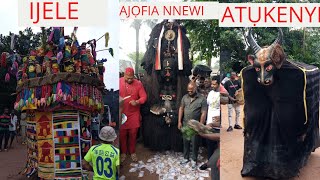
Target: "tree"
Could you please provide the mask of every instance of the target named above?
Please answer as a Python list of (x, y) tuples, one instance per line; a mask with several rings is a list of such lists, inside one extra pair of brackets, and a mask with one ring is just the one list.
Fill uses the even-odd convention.
[[(29, 55), (31, 49), (35, 49), (39, 46), (41, 45), (41, 36), (46, 37), (50, 32), (50, 28), (42, 28), (42, 32), (40, 33), (34, 33), (31, 28), (27, 28), (22, 31), (19, 31), (15, 38), (15, 44), (14, 49), (18, 54), (22, 56), (26, 56)], [(16, 83), (16, 78), (14, 75), (10, 75), (10, 80), (9, 82), (5, 82), (5, 77), (10, 67), (4, 68), (5, 67), (0, 67), (0, 99), (2, 100), (0, 104), (0, 112), (5, 107), (13, 108), (13, 104), (15, 101), (16, 96), (10, 95), (14, 93), (15, 93), (16, 89), (17, 81)], [(0, 34), (0, 54), (3, 52), (11, 52), (11, 47), (10, 49), (11, 42), (11, 38), (10, 34), (6, 35)]]
[[(140, 29), (142, 24), (142, 20), (140, 19), (136, 19), (132, 22), (131, 27), (133, 27), (135, 29), (136, 33), (136, 59), (135, 59), (137, 63), (139, 60), (139, 44), (140, 44), (139, 40), (140, 34)], [(135, 68), (135, 72), (137, 72), (139, 67), (139, 66), (136, 62)]]
[(137, 62), (136, 52), (132, 52), (128, 54), (128, 56), (131, 60), (135, 60), (136, 66), (135, 64), (136, 68), (138, 63), (138, 66), (139, 64), (138, 69), (135, 70), (136, 73), (143, 71), (143, 69), (140, 65), (142, 60), (144, 56), (144, 52), (139, 52), (138, 60)]
[[(284, 36), (284, 40), (282, 46), (287, 56), (288, 60), (298, 61), (314, 65), (320, 67), (320, 46), (318, 42), (320, 41), (320, 30), (317, 28), (282, 28)], [(228, 71), (235, 70), (234, 67), (235, 64), (240, 62), (242, 68), (249, 64), (246, 60), (246, 55), (253, 53), (251, 49), (246, 47), (246, 43), (244, 37), (245, 33), (245, 28), (225, 28), (221, 33), (220, 39), (221, 43), (221, 71)], [(277, 37), (277, 28), (253, 28), (253, 35), (256, 40), (261, 47), (270, 45)], [(228, 52), (231, 56), (222, 56), (226, 53), (223, 52)]]
[(191, 44), (191, 48), (190, 51), (192, 55), (192, 56), (197, 53), (200, 55), (190, 58), (194, 61), (204, 60), (206, 61), (208, 66), (210, 66), (212, 57), (215, 57), (219, 55), (219, 44), (218, 40), (220, 36), (220, 29), (218, 26), (218, 21), (216, 20), (187, 20), (182, 22), (182, 23), (185, 27), (187, 29), (187, 33)]
[[(132, 26), (135, 30), (136, 34), (136, 49), (135, 61), (138, 62), (142, 62), (138, 60), (144, 56), (140, 56), (139, 47), (140, 41), (139, 43), (140, 34), (140, 30), (142, 25), (145, 24), (151, 28), (151, 29), (156, 25), (157, 21), (158, 20), (145, 20), (135, 19), (131, 24), (131, 28)], [(136, 63), (135, 66), (135, 70), (137, 73), (140, 67), (140, 63)]]

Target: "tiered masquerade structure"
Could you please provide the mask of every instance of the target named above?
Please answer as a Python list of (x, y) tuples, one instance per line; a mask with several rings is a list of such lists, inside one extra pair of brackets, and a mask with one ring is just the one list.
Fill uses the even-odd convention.
[[(27, 164), (24, 172), (28, 177), (37, 172), (39, 177), (45, 179), (80, 179), (83, 175), (81, 161), (91, 145), (90, 125), (92, 112), (99, 112), (103, 110), (102, 92), (104, 88), (103, 79), (103, 74), (104, 70), (103, 63), (96, 60), (96, 53), (95, 49), (96, 41), (92, 40), (80, 45), (77, 40), (76, 35), (77, 28), (75, 28), (71, 36), (64, 36), (64, 28), (54, 27), (49, 37), (47, 44), (40, 47), (36, 50), (32, 50), (29, 55), (24, 57), (21, 61), (16, 63), (20, 65), (17, 72), (17, 84), (16, 93), (17, 97), (14, 106), (16, 110), (26, 111), (27, 115), (27, 147), (28, 151)], [(86, 45), (90, 45), (91, 49), (86, 48)]]
[(147, 92), (148, 98), (147, 102), (142, 108), (142, 117), (143, 121), (142, 126), (145, 146), (155, 150), (166, 150), (171, 149), (177, 151), (182, 151), (182, 139), (181, 134), (177, 128), (178, 110), (181, 99), (186, 92), (187, 84), (190, 81), (188, 77), (191, 73), (192, 64), (189, 58), (189, 53), (190, 43), (187, 37), (185, 28), (176, 21), (169, 21), (165, 20), (155, 26), (151, 32), (147, 50), (143, 59), (142, 65), (147, 72), (142, 81)]

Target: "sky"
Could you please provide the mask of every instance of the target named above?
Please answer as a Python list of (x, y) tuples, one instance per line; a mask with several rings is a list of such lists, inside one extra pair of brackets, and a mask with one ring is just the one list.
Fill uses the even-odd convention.
[[(98, 39), (107, 32), (109, 32), (110, 38), (108, 47), (114, 48), (114, 58), (107, 51), (97, 52), (97, 59), (106, 58), (109, 60), (104, 64), (105, 67), (104, 82), (107, 89), (111, 89), (118, 90), (119, 88), (119, 35), (120, 21), (118, 15), (118, 9), (113, 7), (118, 7), (118, 1), (108, 1), (109, 4), (106, 10), (108, 13), (108, 26), (103, 28), (99, 27), (79, 27), (77, 32), (77, 36), (79, 43), (87, 41), (93, 39)], [(0, 21), (1, 23), (0, 34), (7, 35), (11, 32), (17, 34), (21, 30), (23, 30), (27, 27), (18, 27), (18, 0), (12, 0), (2, 3), (0, 7)], [(105, 42), (104, 37), (97, 42), (96, 50), (105, 49)], [(65, 34), (70, 36), (74, 27), (65, 27)], [(41, 28), (32, 28), (34, 32), (39, 32)]]

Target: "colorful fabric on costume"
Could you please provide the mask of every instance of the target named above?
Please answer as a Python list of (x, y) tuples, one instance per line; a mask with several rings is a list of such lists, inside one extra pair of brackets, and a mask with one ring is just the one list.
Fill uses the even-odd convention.
[(81, 178), (82, 174), (80, 153), (79, 138), (79, 132), (78, 111), (72, 110), (63, 110), (59, 111), (55, 111), (53, 114), (53, 122), (54, 142), (55, 156), (54, 154), (55, 168), (55, 178)]
[(31, 110), (27, 112), (26, 122), (27, 122), (26, 132), (27, 136), (27, 163), (25, 171), (25, 173), (27, 176), (31, 176), (32, 174), (36, 172), (36, 168), (38, 167), (38, 147), (37, 149), (38, 144), (37, 144), (36, 125), (35, 112)]
[(53, 179), (54, 177), (54, 150), (52, 130), (52, 113), (50, 112), (36, 112), (35, 115), (36, 123), (37, 121), (36, 128), (37, 139), (38, 155), (38, 177), (46, 179)]
[(80, 137), (81, 155), (82, 159), (89, 150), (92, 145), (92, 137), (90, 132), (92, 131), (90, 130), (91, 124), (91, 118), (90, 114), (82, 111), (80, 111), (79, 114), (79, 119), (81, 127), (80, 132)]

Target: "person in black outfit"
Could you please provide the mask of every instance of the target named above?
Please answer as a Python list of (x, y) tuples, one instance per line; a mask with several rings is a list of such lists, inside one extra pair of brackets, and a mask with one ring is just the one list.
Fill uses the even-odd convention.
[(233, 110), (235, 110), (236, 114), (234, 129), (241, 129), (243, 128), (239, 125), (240, 111), (240, 106), (237, 102), (235, 95), (237, 90), (239, 90), (241, 87), (241, 83), (237, 80), (236, 79), (236, 74), (235, 72), (231, 72), (231, 75), (230, 80), (226, 81), (224, 85), (225, 89), (228, 91), (229, 95), (229, 102), (227, 106), (228, 106), (228, 118), (229, 126), (227, 130), (229, 132), (233, 130), (232, 125), (232, 118)]

